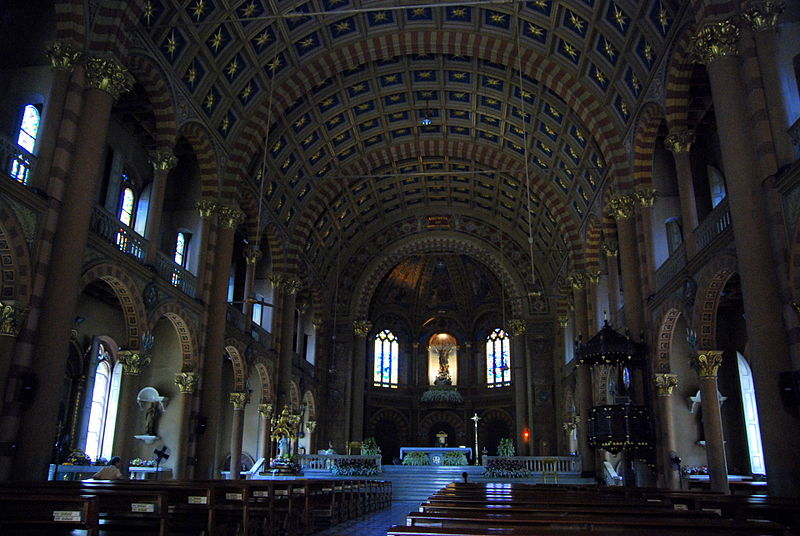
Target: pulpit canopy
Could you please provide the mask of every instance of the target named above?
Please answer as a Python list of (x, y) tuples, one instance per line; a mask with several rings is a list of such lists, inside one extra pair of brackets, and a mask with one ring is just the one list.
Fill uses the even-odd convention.
[(603, 328), (584, 344), (580, 338), (576, 342), (575, 354), (578, 365), (587, 365), (591, 366), (604, 365), (623, 365), (640, 358), (644, 356), (646, 349), (644, 344), (633, 341), (627, 333), (623, 335), (612, 328), (605, 319)]

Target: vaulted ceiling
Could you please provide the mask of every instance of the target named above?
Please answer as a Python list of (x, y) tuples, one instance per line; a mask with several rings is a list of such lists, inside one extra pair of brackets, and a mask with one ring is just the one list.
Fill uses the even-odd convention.
[[(250, 192), (263, 192), (267, 217), (288, 229), (323, 279), (330, 272), (341, 247), (355, 251), (412, 214), (455, 232), (448, 219), (453, 216), (473, 219), (484, 235), (500, 232), (526, 252), (530, 232), (537, 269), (550, 278), (557, 276), (590, 214), (598, 212), (598, 195), (627, 158), (624, 145), (638, 108), (646, 99), (681, 14), (676, 0), (568, 0), (433, 2), (342, 0), (145, 0), (140, 23), (140, 39), (134, 45), (153, 55), (174, 80), (184, 119), (196, 117), (210, 125), (230, 172), (247, 175)], [(263, 189), (256, 182), (262, 165), (267, 167)]]

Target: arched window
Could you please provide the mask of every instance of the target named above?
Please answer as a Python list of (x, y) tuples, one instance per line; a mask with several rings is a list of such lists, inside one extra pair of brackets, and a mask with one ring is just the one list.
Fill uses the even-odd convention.
[(185, 268), (187, 259), (186, 254), (188, 246), (189, 236), (187, 233), (182, 232), (178, 232), (177, 234), (175, 246), (174, 262), (180, 266)]
[(727, 194), (724, 175), (715, 167), (710, 165), (706, 165), (709, 183), (709, 187), (711, 196), (712, 208), (716, 207), (726, 196)]
[(670, 255), (679, 249), (683, 241), (681, 228), (677, 217), (666, 219), (665, 224), (668, 247)]
[[(135, 195), (127, 175), (124, 171), (121, 176), (121, 182), (122, 186), (120, 194), (120, 198), (118, 212), (118, 218), (120, 222), (129, 227), (132, 227), (134, 218), (135, 199)], [(128, 231), (124, 229), (120, 229), (117, 238), (117, 244), (121, 250), (126, 251), (129, 242)]]
[(742, 354), (737, 351), (737, 360), (742, 401), (742, 408), (745, 425), (751, 468), (751, 473), (756, 474), (766, 474), (756, 399), (753, 378), (750, 366)]
[(29, 154), (33, 153), (34, 148), (40, 125), (40, 113), (38, 108), (31, 104), (27, 104), (24, 109), (18, 135), (17, 144), (26, 152), (21, 152), (16, 155), (12, 161), (10, 175), (23, 184), (27, 183), (30, 170), (30, 161)]
[(99, 347), (98, 357), (100, 360), (96, 368), (86, 440), (85, 452), (93, 460), (101, 456), (107, 458), (111, 458), (118, 405), (122, 371), (122, 364), (113, 365), (102, 344)]
[(490, 387), (509, 386), (511, 381), (510, 358), (509, 339), (504, 330), (497, 328), (487, 337), (486, 350), (487, 386)]
[(374, 386), (396, 388), (398, 384), (398, 359), (399, 347), (396, 336), (389, 330), (384, 330), (377, 334), (374, 340), (374, 372), (373, 374)]

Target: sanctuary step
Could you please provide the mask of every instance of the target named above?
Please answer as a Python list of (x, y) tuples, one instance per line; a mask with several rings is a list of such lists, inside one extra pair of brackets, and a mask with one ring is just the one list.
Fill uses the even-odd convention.
[[(542, 483), (541, 474), (535, 474), (529, 478), (514, 479), (510, 478), (506, 479), (491, 478), (483, 476), (484, 466), (419, 466), (383, 465), (381, 474), (366, 478), (378, 478), (392, 482), (393, 501), (414, 501), (421, 502), (442, 488), (453, 482), (463, 482), (462, 473), (467, 472), (469, 482), (509, 482)], [(571, 475), (559, 475), (559, 484), (594, 484), (595, 480)], [(306, 469), (303, 476), (307, 478), (331, 478), (330, 471)]]

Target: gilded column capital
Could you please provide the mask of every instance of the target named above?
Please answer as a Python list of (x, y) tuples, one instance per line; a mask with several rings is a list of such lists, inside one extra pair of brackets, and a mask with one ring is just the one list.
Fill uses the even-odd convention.
[(217, 203), (214, 201), (209, 199), (205, 199), (197, 202), (195, 206), (199, 213), (202, 218), (209, 218), (216, 212), (217, 208)]
[(315, 430), (317, 425), (317, 421), (313, 420), (310, 420), (306, 422), (305, 427), (307, 432), (312, 434)]
[(219, 206), (217, 209), (217, 213), (220, 224), (223, 228), (230, 229), (234, 229), (240, 225), (244, 221), (245, 217), (244, 212), (239, 209), (240, 208), (229, 206)]
[(608, 239), (601, 241), (600, 248), (607, 257), (617, 257), (619, 250), (619, 245), (617, 240)]
[(366, 337), (369, 333), (372, 328), (372, 323), (368, 320), (353, 320), (354, 335), (361, 337)]
[(595, 284), (599, 283), (602, 274), (602, 270), (598, 267), (592, 267), (586, 271), (585, 276), (586, 281), (591, 284)]
[(610, 213), (617, 221), (626, 220), (632, 217), (634, 214), (635, 199), (633, 195), (627, 194), (625, 195), (618, 195), (609, 199), (608, 206)]
[(671, 396), (674, 388), (678, 386), (678, 378), (676, 374), (664, 373), (658, 373), (654, 375), (654, 381), (658, 396), (665, 396), (663, 397)]
[(568, 420), (563, 423), (562, 426), (565, 432), (569, 433), (575, 430), (582, 420), (578, 415), (574, 415)]
[(88, 87), (98, 89), (107, 93), (115, 100), (132, 88), (131, 78), (127, 70), (114, 59), (110, 58), (90, 57), (86, 62), (86, 82)]
[(249, 400), (249, 394), (246, 392), (231, 392), (229, 395), (229, 399), (232, 405), (234, 410), (243, 410), (248, 402)]
[(24, 324), (29, 308), (21, 306), (13, 301), (8, 301), (4, 302), (0, 302), (0, 336), (17, 337)]
[(717, 377), (718, 370), (722, 363), (722, 351), (718, 350), (707, 350), (705, 351), (701, 351), (695, 358), (695, 364), (700, 378), (713, 377)]
[(274, 289), (278, 289), (283, 286), (284, 278), (281, 274), (277, 273), (271, 273), (268, 277)]
[(707, 65), (724, 56), (734, 56), (738, 54), (738, 42), (740, 31), (738, 27), (731, 19), (709, 23), (702, 26), (693, 37), (690, 48), (690, 52), (695, 62)]
[(640, 188), (634, 191), (634, 196), (638, 202), (640, 206), (645, 207), (653, 207), (655, 202), (656, 196), (656, 189), (651, 187), (647, 187), (643, 188)]
[(567, 315), (559, 315), (557, 319), (560, 327), (563, 328), (567, 328), (569, 319)]
[(664, 141), (664, 147), (674, 153), (689, 153), (691, 149), (691, 145), (695, 140), (695, 133), (687, 129), (672, 130)]
[(243, 254), (247, 264), (253, 265), (257, 263), (263, 256), (263, 254), (259, 247), (255, 246), (249, 246), (244, 250)]
[(178, 159), (171, 150), (153, 150), (148, 155), (149, 162), (153, 167), (155, 171), (168, 171), (174, 168), (177, 163)]
[(575, 272), (567, 276), (567, 280), (571, 287), (575, 289), (582, 289), (584, 286), (586, 281), (585, 272)]
[(513, 337), (520, 336), (526, 333), (526, 323), (524, 319), (510, 319), (508, 322), (508, 330), (509, 334)]
[(288, 294), (294, 295), (298, 293), (302, 287), (302, 282), (298, 278), (291, 276), (286, 276), (283, 280), (282, 285)]
[(749, 23), (754, 31), (758, 32), (772, 29), (777, 26), (778, 19), (785, 7), (785, 2), (769, 0), (756, 0), (748, 4), (743, 10), (741, 14), (744, 19)]
[(261, 417), (268, 419), (272, 416), (273, 410), (273, 405), (270, 403), (259, 403), (258, 406), (258, 412)]
[(119, 362), (123, 365), (123, 370), (126, 375), (133, 376), (137, 376), (141, 375), (143, 369), (150, 364), (151, 358), (146, 354), (135, 351), (126, 350), (119, 352), (118, 357)]
[(70, 41), (52, 41), (46, 45), (45, 53), (50, 60), (51, 66), (54, 70), (59, 70), (72, 71), (82, 56), (82, 51), (74, 44)]
[(312, 325), (316, 330), (320, 330), (324, 325), (324, 320), (320, 317), (316, 316), (312, 318)]
[(182, 394), (191, 394), (195, 392), (199, 379), (196, 372), (188, 371), (177, 373), (174, 380), (175, 386), (176, 384)]

